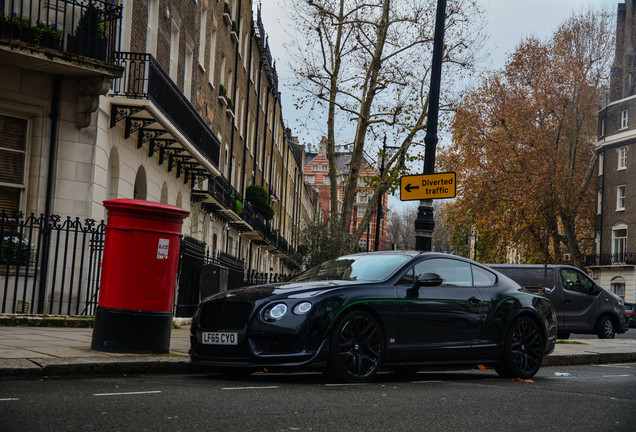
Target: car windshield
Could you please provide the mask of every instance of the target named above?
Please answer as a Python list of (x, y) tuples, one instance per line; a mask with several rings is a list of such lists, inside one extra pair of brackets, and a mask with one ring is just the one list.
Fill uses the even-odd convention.
[(380, 281), (386, 279), (402, 265), (408, 261), (410, 257), (406, 255), (398, 254), (393, 255), (389, 254), (384, 254), (364, 255), (356, 255), (344, 256), (333, 260), (327, 261), (305, 272), (293, 279), (293, 281), (339, 280), (370, 281)]

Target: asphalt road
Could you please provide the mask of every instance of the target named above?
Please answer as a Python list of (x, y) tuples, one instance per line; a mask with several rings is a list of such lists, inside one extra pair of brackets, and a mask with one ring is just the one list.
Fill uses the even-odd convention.
[(159, 376), (0, 382), (0, 431), (92, 431), (96, 430), (147, 431), (347, 431), (550, 431), (632, 431), (636, 422), (636, 363), (615, 365), (542, 368), (531, 383), (500, 378), (491, 370), (469, 370), (453, 372), (422, 372), (409, 379), (400, 379), (392, 374), (381, 374), (371, 384), (347, 385), (331, 383), (318, 374), (256, 374), (240, 380), (230, 380), (220, 375)]

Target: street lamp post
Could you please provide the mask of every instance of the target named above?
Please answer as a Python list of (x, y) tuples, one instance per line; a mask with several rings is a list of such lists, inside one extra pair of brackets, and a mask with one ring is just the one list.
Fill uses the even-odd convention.
[[(433, 50), (428, 112), (427, 125), (427, 131), (424, 139), (425, 145), (425, 156), (423, 174), (434, 174), (436, 144), (438, 140), (437, 134), (439, 103), (444, 31), (445, 22), (446, 0), (437, 0), (437, 6)], [(435, 224), (432, 199), (420, 200), (417, 217), (415, 221), (415, 249), (422, 251), (432, 251), (432, 237)]]
[[(375, 243), (374, 250), (377, 251), (379, 250), (379, 244), (380, 228), (381, 220), (383, 216), (383, 201), (384, 193), (381, 193), (379, 199), (376, 217), (375, 238)], [(383, 145), (382, 156), (380, 170), (380, 182), (384, 173), (385, 156), (387, 149), (399, 149), (399, 146), (387, 146), (386, 143), (386, 135), (384, 136)]]

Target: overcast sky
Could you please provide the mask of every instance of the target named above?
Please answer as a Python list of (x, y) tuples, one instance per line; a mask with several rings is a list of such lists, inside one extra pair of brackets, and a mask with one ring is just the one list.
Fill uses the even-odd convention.
[[(502, 67), (508, 55), (524, 37), (533, 35), (542, 38), (548, 37), (571, 15), (589, 6), (608, 8), (615, 12), (619, 3), (624, 3), (624, 0), (481, 0), (486, 9), (488, 25), (487, 31), (490, 35), (486, 51), (490, 53), (491, 63), (483, 66), (494, 71)], [(276, 63), (279, 80), (279, 90), (282, 94), (283, 113), (287, 127), (291, 128), (294, 134), (299, 135), (301, 143), (315, 140), (304, 129), (297, 126), (295, 119), (303, 115), (295, 111), (290, 89), (286, 87), (290, 74), (286, 51), (284, 45), (286, 38), (285, 29), (289, 24), (284, 12), (287, 0), (262, 0), (262, 16), (266, 32), (269, 36), (270, 48)], [(404, 206), (396, 197), (390, 200), (390, 206)]]

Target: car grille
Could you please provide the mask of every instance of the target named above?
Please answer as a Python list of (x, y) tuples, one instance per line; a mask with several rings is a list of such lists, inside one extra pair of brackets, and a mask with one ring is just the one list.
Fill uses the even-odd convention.
[(246, 327), (252, 308), (252, 304), (243, 302), (231, 301), (217, 301), (204, 304), (200, 313), (200, 324), (202, 329), (211, 331), (222, 330), (238, 330)]

